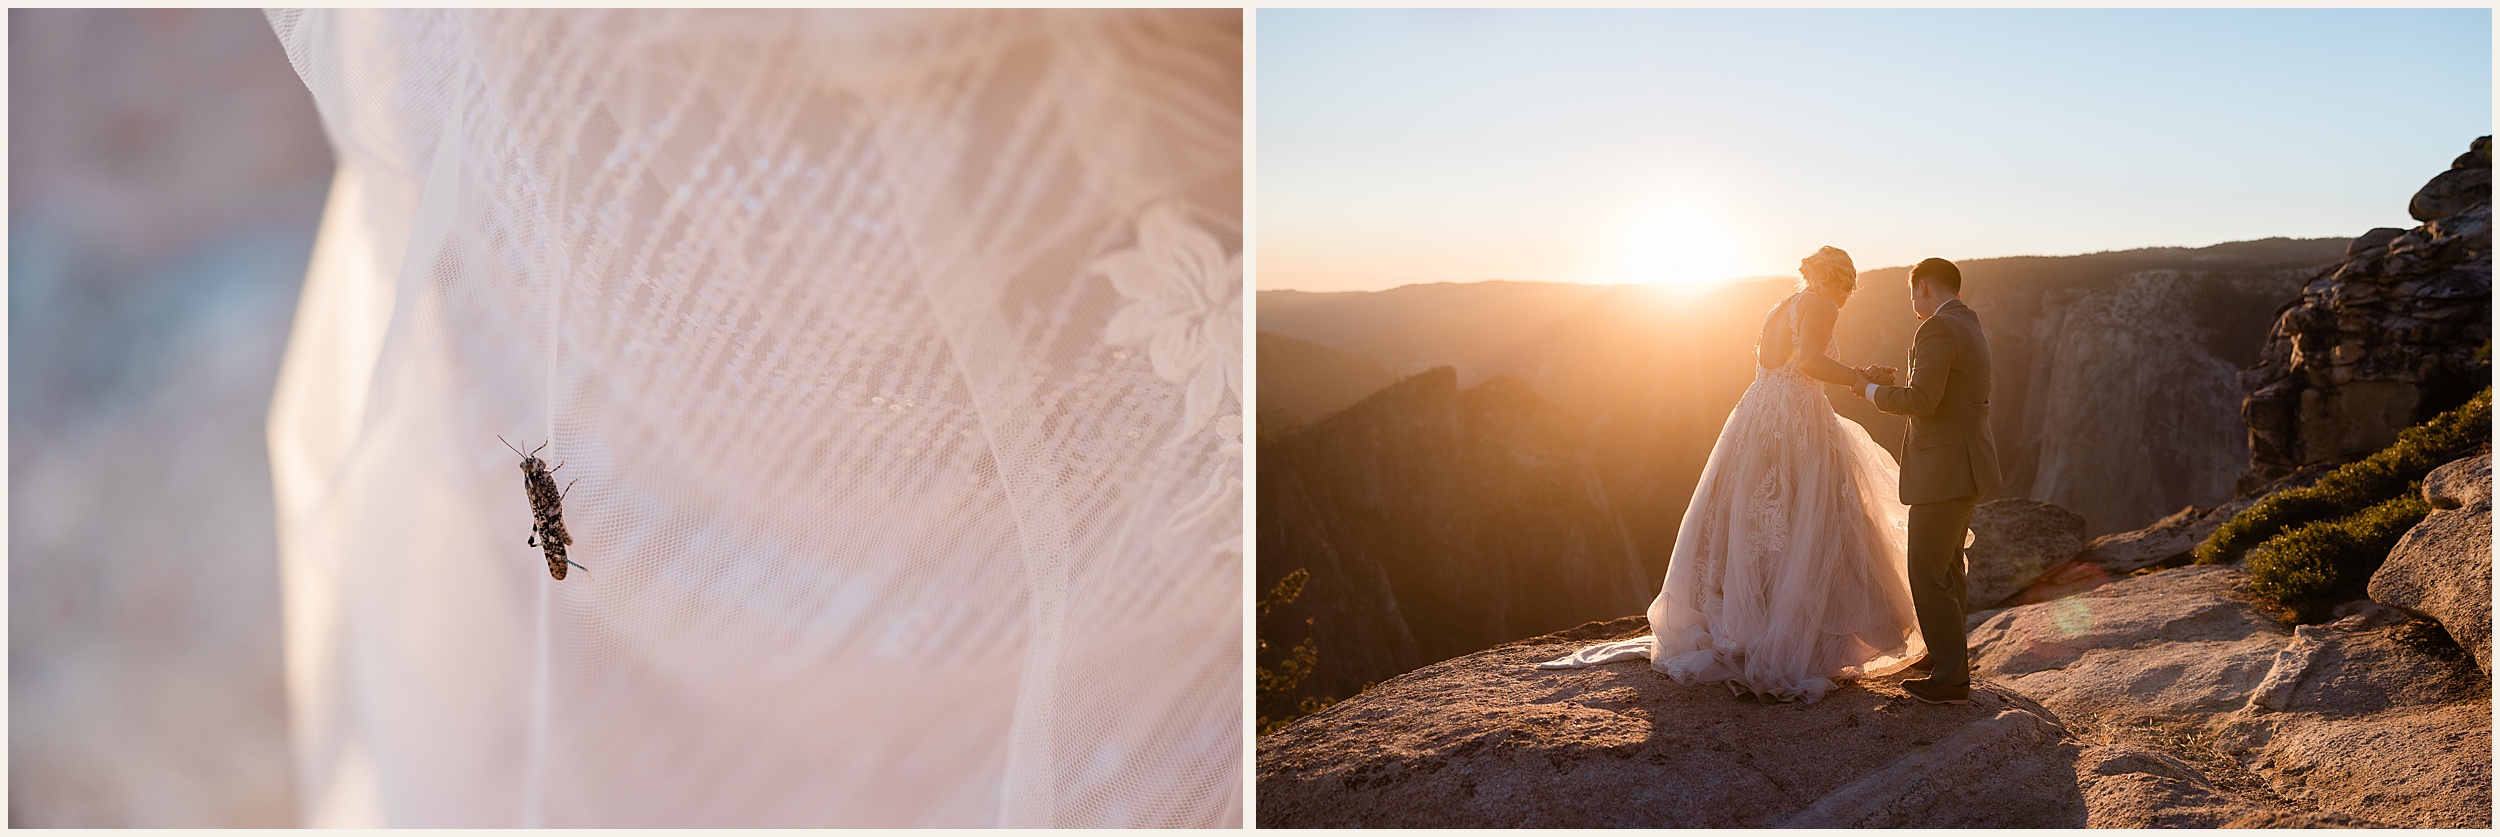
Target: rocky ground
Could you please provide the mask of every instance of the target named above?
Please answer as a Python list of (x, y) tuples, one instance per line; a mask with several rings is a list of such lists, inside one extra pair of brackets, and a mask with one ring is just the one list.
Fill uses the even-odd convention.
[(2093, 798), (2091, 825), (2098, 827), (2209, 827), (2260, 814), (2338, 815), (2404, 826), (2453, 827), (2488, 824), (2490, 807), (2490, 694), (2480, 669), (2436, 626), (2364, 600), (2347, 606), (2350, 615), (2326, 625), (2287, 628), (2246, 592), (2246, 574), (2237, 567), (2200, 565), (2129, 578), (2066, 599), (2012, 608), (1991, 617), (1970, 636), (1979, 678), (2042, 702), (2085, 745), (2151, 753), (2174, 770), (2108, 783)]
[[(1262, 827), (1707, 827), (1850, 826), (2023, 827), (2488, 827), (2491, 823), (2491, 697), (2487, 672), (2489, 599), (2453, 592), (2478, 557), (2488, 585), (2488, 456), (2447, 465), (2426, 483), (2437, 512), (2411, 535), (2371, 590), (2389, 601), (2354, 600), (2328, 624), (2292, 627), (2250, 592), (2238, 566), (2170, 566), (2194, 542), (2186, 536), (2219, 510), (2189, 510), (2141, 531), (2109, 536), (2077, 551), (2067, 512), (2044, 504), (1999, 504), (1974, 538), (1974, 561), (2094, 567), (2100, 580), (2044, 600), (1973, 614), (1971, 640), (1978, 686), (1970, 706), (1921, 705), (1900, 692), (1898, 676), (1849, 682), (1817, 704), (1760, 705), (1717, 688), (1679, 686), (1637, 662), (1555, 672), (1532, 667), (1583, 645), (1646, 631), (1639, 617), (1587, 625), (1457, 658), (1403, 675), (1258, 741), (1258, 795)], [(2037, 579), (1996, 568), (2008, 583), (2039, 591)], [(2454, 637), (2480, 638), (2473, 651)]]
[(2425, 479), (2424, 494), (2435, 510), (2392, 549), (2387, 561), (2371, 580), (2368, 593), (2372, 599), (2441, 624), (2458, 644), (2472, 653), (2483, 671), (2491, 670), (2491, 485), (2491, 461), (2488, 453), (2437, 468)]
[(2088, 812), (2076, 764), (2080, 748), (2049, 711), (2007, 689), (1986, 689), (1965, 706), (1920, 705), (1898, 690), (1896, 676), (1846, 685), (1814, 704), (1761, 704), (1734, 698), (1725, 689), (1678, 686), (1639, 662), (1551, 672), (1532, 668), (1586, 644), (1646, 632), (1645, 620), (1633, 617), (1517, 642), (1413, 671), (1258, 742), (1258, 824), (1263, 827), (1466, 827), (2083, 826)]

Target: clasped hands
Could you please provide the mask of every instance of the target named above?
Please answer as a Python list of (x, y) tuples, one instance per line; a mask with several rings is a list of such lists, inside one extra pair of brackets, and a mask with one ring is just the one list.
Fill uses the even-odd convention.
[(1862, 367), (1852, 367), (1861, 380), (1859, 385), (1851, 388), (1852, 392), (1862, 398), (1865, 398), (1865, 384), (1869, 383), (1887, 386), (1896, 386), (1898, 370), (1893, 367), (1881, 365), (1870, 365)]

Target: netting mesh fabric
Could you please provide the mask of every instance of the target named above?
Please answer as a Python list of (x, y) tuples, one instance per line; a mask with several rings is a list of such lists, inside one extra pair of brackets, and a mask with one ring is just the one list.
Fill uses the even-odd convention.
[[(270, 22), (315, 99), (340, 161), (270, 418), (285, 595), (291, 705), (307, 824), (452, 826), (1043, 825), (1233, 826), (1241, 820), (1241, 32), (1239, 11), (336, 11), (270, 12)], [(498, 433), (556, 463), (578, 571), (558, 583), (534, 547), (519, 471)]]

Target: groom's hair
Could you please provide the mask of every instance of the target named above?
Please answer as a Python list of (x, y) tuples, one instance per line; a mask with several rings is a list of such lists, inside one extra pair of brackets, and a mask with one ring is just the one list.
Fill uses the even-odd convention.
[(1939, 287), (1957, 296), (1961, 289), (1962, 279), (1958, 268), (1950, 261), (1940, 258), (1927, 258), (1915, 266), (1910, 273), (1910, 281), (1914, 288), (1919, 282), (1926, 282)]

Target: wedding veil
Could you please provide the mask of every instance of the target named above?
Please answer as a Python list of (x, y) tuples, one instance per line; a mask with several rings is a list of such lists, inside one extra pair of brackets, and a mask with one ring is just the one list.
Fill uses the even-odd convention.
[[(290, 702), (307, 825), (530, 826), (1232, 826), (1241, 821), (1241, 31), (1239, 11), (322, 11), (271, 11), (271, 25), (316, 101), (339, 163), (268, 424), (280, 525)], [(497, 434), (556, 463), (579, 572), (555, 582), (535, 547), (518, 468)]]

